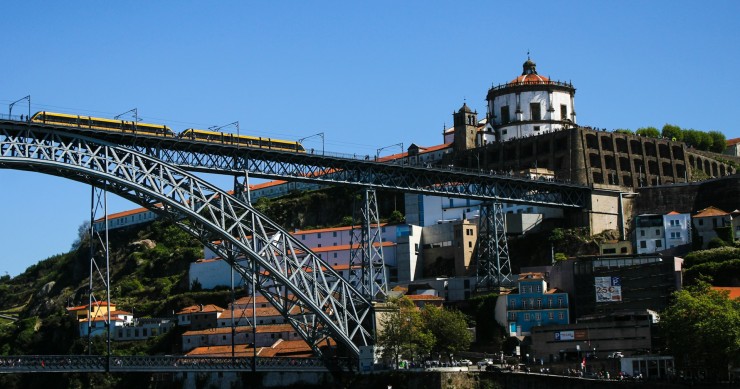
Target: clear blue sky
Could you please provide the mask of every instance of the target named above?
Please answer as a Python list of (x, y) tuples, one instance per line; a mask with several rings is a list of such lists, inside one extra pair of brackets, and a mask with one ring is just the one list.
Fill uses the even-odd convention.
[[(722, 131), (728, 138), (740, 137), (737, 121), (740, 59), (740, 1), (693, 2), (685, 1), (556, 2), (426, 1), (345, 1), (219, 1), (37, 2), (15, 1), (4, 4), (2, 59), (0, 63), (0, 111), (13, 101), (31, 94), (33, 111), (46, 110), (111, 117), (136, 107), (143, 122), (166, 123), (176, 129), (222, 125), (239, 120), (241, 132), (296, 140), (323, 131), (327, 150), (372, 155), (378, 148), (399, 143), (429, 146), (442, 143), (441, 130), (464, 101), (485, 117), (485, 95), (490, 85), (506, 82), (519, 75), (529, 50), (540, 74), (556, 80), (571, 81), (577, 89), (575, 104), (579, 124), (611, 129), (675, 124), (685, 128)], [(82, 222), (89, 218), (89, 186), (29, 172), (0, 170), (0, 202), (4, 209), (0, 231), (0, 274), (16, 275), (35, 262), (69, 249)], [(109, 206), (112, 213), (137, 207), (112, 195)], [(320, 138), (313, 137), (306, 146), (320, 148)], [(16, 114), (27, 108), (23, 102), (13, 109)]]

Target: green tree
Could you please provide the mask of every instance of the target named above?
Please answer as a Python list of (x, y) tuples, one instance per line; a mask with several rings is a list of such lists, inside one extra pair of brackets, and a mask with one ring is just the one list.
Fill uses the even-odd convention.
[(685, 143), (689, 146), (696, 148), (700, 148), (701, 140), (701, 132), (693, 129), (688, 129), (683, 131), (683, 139)]
[(653, 138), (660, 138), (660, 132), (657, 128), (653, 127), (644, 127), (636, 130), (636, 134), (640, 136), (643, 136)]
[(377, 343), (382, 349), (381, 355), (387, 361), (394, 361), (396, 368), (401, 358), (413, 360), (419, 356), (428, 354), (434, 342), (432, 334), (425, 329), (419, 312), (411, 301), (405, 296), (397, 299), (389, 299), (387, 306), (381, 313), (380, 326)]
[(454, 354), (468, 349), (472, 340), (472, 335), (468, 330), (467, 322), (464, 314), (457, 310), (450, 310), (430, 305), (426, 305), (421, 314), (425, 329), (434, 336), (435, 342), (432, 348), (432, 354), (440, 354), (449, 358)]
[(669, 139), (677, 141), (683, 141), (683, 130), (678, 126), (669, 124), (665, 124), (662, 129), (661, 133), (663, 137)]
[(715, 379), (726, 379), (728, 366), (738, 366), (740, 359), (740, 299), (729, 300), (728, 293), (713, 290), (708, 283), (700, 281), (694, 286), (690, 286), (680, 291), (674, 292), (674, 301), (661, 315), (660, 327), (666, 336), (667, 345), (676, 359), (679, 368), (697, 368), (706, 370)]
[(712, 140), (711, 148), (709, 150), (717, 153), (721, 153), (725, 151), (726, 145), (726, 140), (725, 135), (718, 131), (711, 131), (707, 134)]
[(504, 339), (504, 329), (494, 319), (494, 315), (496, 303), (499, 296), (495, 292), (490, 294), (474, 297), (469, 300), (470, 304), (473, 308), (472, 314), (475, 318), (476, 338), (477, 344), (484, 344), (498, 350)]
[(388, 221), (389, 224), (396, 224), (403, 223), (405, 219), (403, 213), (397, 210), (394, 210), (391, 214)]
[(711, 150), (713, 143), (713, 139), (709, 134), (705, 132), (700, 131), (698, 132), (699, 136), (699, 144), (697, 148), (701, 150), (707, 151)]

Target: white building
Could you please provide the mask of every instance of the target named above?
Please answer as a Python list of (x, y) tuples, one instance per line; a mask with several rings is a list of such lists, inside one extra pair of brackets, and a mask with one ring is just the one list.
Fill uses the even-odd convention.
[(635, 242), (637, 254), (643, 254), (654, 253), (684, 245), (691, 243), (691, 235), (690, 214), (682, 214), (674, 211), (664, 215), (649, 214), (639, 215), (635, 217)]
[(536, 70), (536, 64), (529, 59), (523, 65), (523, 73), (509, 82), (489, 89), (487, 96), (488, 106), (487, 125), (496, 136), (496, 140), (501, 141), (532, 136), (559, 130), (576, 123), (576, 114), (574, 108), (574, 101), (575, 89), (571, 83), (552, 81), (547, 77), (539, 75)]
[[(381, 241), (375, 244), (381, 246), (388, 276), (389, 282), (397, 282), (402, 277), (413, 277), (417, 271), (417, 255), (421, 238), (420, 227), (402, 224), (395, 225), (380, 225), (380, 235)], [(349, 279), (349, 268), (351, 257), (351, 226), (344, 227), (297, 231), (291, 234), (327, 263), (345, 279)], [(210, 289), (220, 286), (231, 286), (233, 276), (234, 286), (240, 286), (244, 283), (238, 273), (231, 273), (231, 268), (227, 262), (220, 259), (213, 251), (206, 247), (204, 251), (204, 259), (191, 263), (189, 274), (189, 280), (191, 287), (195, 282), (205, 289)]]

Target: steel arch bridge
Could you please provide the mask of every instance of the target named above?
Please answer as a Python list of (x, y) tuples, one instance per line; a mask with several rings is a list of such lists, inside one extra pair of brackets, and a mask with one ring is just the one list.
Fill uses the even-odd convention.
[(233, 144), (195, 141), (177, 137), (151, 136), (144, 133), (96, 130), (82, 126), (61, 126), (32, 122), (20, 122), (12, 120), (0, 120), (0, 127), (23, 125), (33, 130), (47, 129), (75, 133), (126, 147), (157, 158), (164, 162), (191, 171), (238, 176), (248, 172), (251, 177), (316, 183), (328, 185), (347, 185), (378, 189), (387, 189), (427, 195), (567, 208), (584, 208), (588, 206), (589, 188), (567, 182), (535, 180), (505, 175), (492, 175), (487, 171), (453, 168), (429, 167), (378, 162), (367, 156), (337, 155), (330, 153), (314, 154), (244, 147)]
[[(320, 354), (319, 344), (330, 337), (347, 348), (352, 356), (359, 356), (359, 347), (372, 344), (373, 309), (371, 303), (321, 259), (287, 232), (245, 203), (188, 172), (147, 155), (97, 139), (47, 128), (37, 128), (24, 123), (6, 124), (0, 128), (0, 168), (33, 171), (62, 177), (102, 188), (147, 208), (176, 223), (228, 261), (245, 280), (254, 280), (258, 290), (273, 304), (316, 353)], [(244, 255), (254, 267), (239, 265), (235, 259)]]

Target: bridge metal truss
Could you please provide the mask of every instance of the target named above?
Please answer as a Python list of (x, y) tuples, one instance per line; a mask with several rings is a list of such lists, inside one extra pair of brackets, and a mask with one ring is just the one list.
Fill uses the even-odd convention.
[(480, 206), (477, 247), (477, 275), (476, 290), (488, 290), (494, 287), (511, 286), (513, 282), (506, 232), (505, 214), (501, 203), (484, 202)]
[(272, 371), (319, 371), (337, 370), (348, 371), (354, 368), (351, 360), (347, 358), (333, 358), (328, 360), (320, 358), (296, 358), (274, 357), (270, 358), (218, 357), (164, 356), (111, 356), (59, 355), (39, 355), (33, 356), (23, 355), (21, 356), (0, 356), (0, 373), (43, 373), (78, 372), (98, 373), (109, 372), (147, 372), (240, 371), (244, 372), (253, 371), (261, 372)]
[[(106, 187), (109, 192), (117, 194), (172, 220), (230, 262), (233, 267), (246, 281), (255, 276), (257, 288), (319, 355), (319, 345), (330, 337), (347, 348), (350, 355), (359, 356), (359, 346), (369, 345), (373, 338), (368, 328), (372, 328), (373, 315), (371, 303), (327, 264), (290, 234), (245, 203), (185, 171), (146, 155), (98, 140), (66, 132), (40, 128), (16, 122), (10, 125), (0, 125), (0, 168), (34, 171), (58, 176), (100, 187)], [(248, 266), (241, 266), (232, 259), (245, 256), (250, 260)]]
[(355, 199), (352, 228), (350, 238), (350, 283), (363, 293), (369, 300), (385, 300), (388, 293), (388, 281), (383, 252), (383, 243), (381, 235), (380, 220), (375, 190), (367, 188), (362, 192), (362, 203), (358, 204)]
[[(463, 169), (429, 167), (376, 162), (369, 156), (364, 159), (344, 158), (336, 156), (241, 147), (229, 144), (197, 142), (185, 139), (149, 136), (140, 134), (90, 130), (84, 128), (62, 127), (33, 123), (28, 123), (33, 128), (54, 128), (65, 131), (79, 133), (127, 147), (145, 154), (154, 156), (166, 163), (179, 166), (187, 170), (218, 174), (239, 175), (249, 172), (251, 177), (331, 184), (352, 185), (377, 189), (390, 189), (413, 193), (480, 200), (494, 200), (502, 202), (576, 208), (587, 207), (588, 188), (568, 183), (489, 174), (488, 172)], [(7, 123), (18, 123), (10, 121), (1, 121)]]

